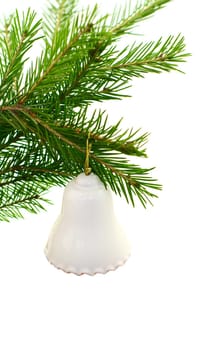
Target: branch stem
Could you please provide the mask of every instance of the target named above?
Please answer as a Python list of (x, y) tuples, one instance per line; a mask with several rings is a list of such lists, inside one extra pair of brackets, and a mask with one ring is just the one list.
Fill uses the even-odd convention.
[(23, 199), (17, 200), (9, 203), (3, 204), (5, 205), (0, 206), (0, 210), (3, 209), (7, 208), (11, 206), (17, 205), (18, 204), (23, 203), (28, 201), (28, 202), (34, 199), (43, 199), (38, 195), (32, 195), (34, 196), (30, 196)]

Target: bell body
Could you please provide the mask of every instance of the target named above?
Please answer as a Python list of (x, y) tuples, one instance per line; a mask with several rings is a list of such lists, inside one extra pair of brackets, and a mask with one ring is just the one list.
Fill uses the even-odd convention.
[(110, 270), (114, 270), (125, 262), (130, 254), (130, 245), (115, 217), (112, 200), (111, 192), (107, 190), (96, 175), (92, 174), (88, 176), (81, 174), (69, 183), (65, 188), (61, 213), (54, 225), (45, 249), (45, 253), (49, 262), (66, 272), (71, 272), (80, 275), (85, 273), (92, 275), (96, 273), (104, 273)]

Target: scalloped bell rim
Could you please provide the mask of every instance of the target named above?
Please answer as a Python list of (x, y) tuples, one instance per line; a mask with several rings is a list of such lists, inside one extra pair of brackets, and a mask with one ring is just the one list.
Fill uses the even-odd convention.
[(116, 270), (118, 268), (123, 266), (129, 258), (131, 254), (130, 252), (124, 259), (119, 260), (117, 264), (113, 265), (109, 265), (105, 268), (98, 268), (93, 271), (91, 271), (87, 268), (82, 268), (81, 271), (77, 271), (76, 267), (70, 266), (66, 269), (63, 268), (56, 265), (51, 261), (48, 259), (46, 248), (44, 251), (47, 261), (55, 268), (64, 272), (68, 274), (74, 274), (78, 276), (87, 275), (91, 276), (95, 276), (97, 274), (107, 274), (108, 272), (112, 272)]

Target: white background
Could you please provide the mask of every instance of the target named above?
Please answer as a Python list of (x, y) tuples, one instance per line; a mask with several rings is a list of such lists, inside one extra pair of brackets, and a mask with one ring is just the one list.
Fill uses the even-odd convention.
[[(187, 75), (175, 73), (156, 75), (149, 75), (144, 79), (135, 79), (131, 90), (132, 98), (121, 102), (105, 104), (112, 118), (125, 117), (125, 125), (139, 127), (151, 133), (148, 149), (149, 156), (148, 165), (156, 165), (155, 174), (163, 185), (163, 190), (158, 200), (154, 200), (154, 207), (145, 210), (139, 207), (132, 209), (121, 199), (115, 197), (115, 207), (117, 215), (132, 243), (132, 255), (127, 263), (116, 271), (103, 275), (77, 277), (65, 274), (49, 265), (44, 256), (43, 251), (50, 229), (60, 209), (62, 190), (54, 189), (49, 196), (55, 201), (55, 205), (49, 208), (47, 212), (37, 216), (27, 215), (26, 220), (9, 223), (0, 223), (0, 349), (5, 350), (68, 350), (98, 350), (102, 349), (145, 350), (200, 350), (200, 275), (199, 174), (200, 129), (197, 119), (199, 115), (199, 104), (197, 92), (199, 88), (199, 12), (197, 7), (198, 1), (175, 0), (163, 10), (137, 28), (137, 32), (144, 33), (144, 39), (156, 39), (163, 35), (182, 33), (186, 36), (187, 50), (193, 54), (182, 67)], [(1, 10), (5, 14), (16, 7), (25, 8), (28, 4), (40, 11), (45, 1), (33, 1), (0, 0)], [(117, 0), (99, 1), (103, 11), (110, 11)]]

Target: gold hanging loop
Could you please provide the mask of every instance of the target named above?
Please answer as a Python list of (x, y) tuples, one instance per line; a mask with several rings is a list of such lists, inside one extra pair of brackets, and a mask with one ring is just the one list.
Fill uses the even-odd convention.
[(89, 144), (90, 137), (90, 133), (89, 131), (86, 143), (86, 155), (85, 162), (84, 171), (86, 176), (90, 175), (90, 174), (92, 170), (90, 167), (89, 163), (89, 159), (92, 145), (91, 144), (90, 142)]

